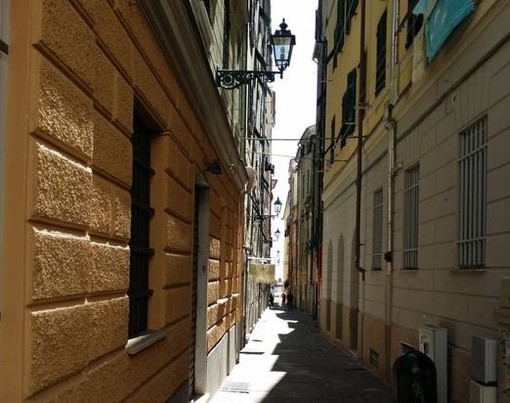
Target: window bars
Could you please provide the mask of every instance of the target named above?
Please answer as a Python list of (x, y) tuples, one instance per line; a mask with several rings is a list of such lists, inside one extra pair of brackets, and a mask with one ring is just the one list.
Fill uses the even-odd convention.
[(383, 232), (383, 188), (374, 193), (373, 220), (373, 229), (372, 252), (372, 270), (378, 270), (382, 269), (382, 252), (383, 238), (382, 240)]
[(458, 232), (457, 251), (459, 268), (479, 268), (485, 266), (486, 244), (486, 222), (487, 200), (487, 117), (485, 116), (460, 133), (459, 143), (458, 176), (458, 187), (459, 191), (458, 206)]
[(405, 174), (404, 217), (404, 269), (414, 269), (418, 268), (418, 252), (419, 200), (419, 165), (407, 170)]

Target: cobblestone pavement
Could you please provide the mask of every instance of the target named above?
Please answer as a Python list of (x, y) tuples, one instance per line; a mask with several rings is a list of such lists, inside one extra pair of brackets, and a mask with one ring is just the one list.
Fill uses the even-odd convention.
[(392, 403), (392, 389), (390, 384), (374, 374), (358, 361), (350, 352), (343, 350), (323, 337), (310, 317), (302, 312), (267, 309), (255, 327), (246, 346), (241, 352), (239, 362), (210, 401), (212, 403), (251, 403), (262, 402), (266, 403), (309, 402), (316, 403)]

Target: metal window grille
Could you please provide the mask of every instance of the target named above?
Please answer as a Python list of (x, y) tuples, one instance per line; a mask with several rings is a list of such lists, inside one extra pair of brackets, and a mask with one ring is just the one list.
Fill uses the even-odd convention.
[(487, 118), (483, 117), (461, 133), (460, 132), (458, 169), (459, 175), (458, 236), (457, 249), (459, 268), (472, 268), (483, 267), (485, 263), (486, 247), (486, 227), (487, 187)]
[(147, 129), (135, 118), (132, 140), (133, 155), (131, 196), (132, 200), (131, 209), (131, 238), (129, 243), (130, 247), (130, 273), (128, 294), (129, 298), (129, 325), (128, 334), (130, 338), (135, 336), (147, 330), (148, 308), (148, 299), (152, 293), (149, 287), (149, 263), (154, 251), (150, 247), (150, 221), (155, 211), (150, 207), (150, 182), (154, 172), (151, 167), (151, 139)]
[(405, 186), (404, 227), (404, 268), (409, 269), (414, 269), (418, 267), (418, 233), (419, 193), (419, 165), (406, 171), (405, 176)]
[(382, 268), (382, 251), (383, 219), (383, 191), (382, 189), (374, 193), (373, 220), (373, 231), (372, 254), (372, 269), (377, 270)]
[(375, 92), (376, 97), (380, 93), (385, 86), (386, 76), (386, 58), (387, 18), (387, 11), (385, 10), (380, 19), (377, 26), (377, 33), (376, 37), (377, 41), (376, 58), (376, 69)]

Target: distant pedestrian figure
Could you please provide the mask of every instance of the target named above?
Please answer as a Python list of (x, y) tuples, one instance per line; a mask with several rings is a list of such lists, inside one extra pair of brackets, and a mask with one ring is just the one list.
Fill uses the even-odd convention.
[(286, 296), (285, 291), (284, 294), (283, 292), (281, 296), (282, 300), (282, 307), (285, 308), (286, 300)]
[(293, 306), (292, 308), (293, 300), (293, 294), (290, 292), (288, 293), (287, 302), (288, 300), (287, 304), (287, 308), (290, 310), (292, 310)]
[(271, 293), (269, 293), (269, 305), (272, 309), (274, 306), (274, 295)]

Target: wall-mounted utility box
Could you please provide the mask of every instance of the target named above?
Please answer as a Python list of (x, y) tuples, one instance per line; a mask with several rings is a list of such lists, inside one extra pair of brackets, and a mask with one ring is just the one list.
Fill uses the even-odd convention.
[(510, 277), (502, 277), (501, 282), (500, 303), (501, 308), (510, 308)]
[(483, 385), (472, 380), (470, 382), (470, 395), (469, 393), (470, 398), (469, 403), (496, 403), (497, 399), (497, 386), (489, 386)]
[(472, 375), (474, 380), (482, 384), (497, 383), (497, 340), (492, 338), (477, 336), (472, 336)]

